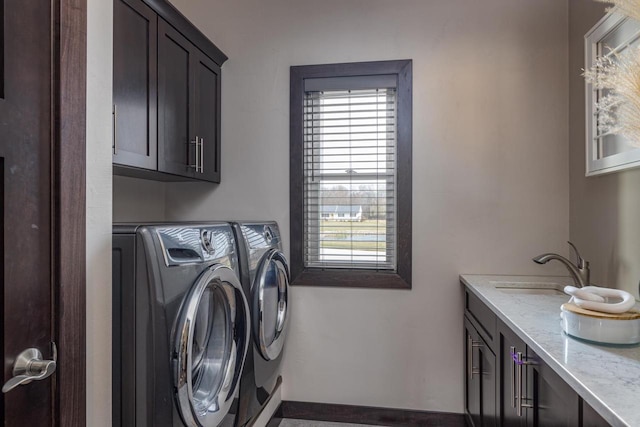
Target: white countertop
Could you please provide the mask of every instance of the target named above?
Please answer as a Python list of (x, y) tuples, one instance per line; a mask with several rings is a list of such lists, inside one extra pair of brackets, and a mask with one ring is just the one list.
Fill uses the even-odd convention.
[(534, 295), (508, 294), (495, 289), (495, 282), (510, 283), (528, 283), (571, 284), (571, 279), (567, 277), (509, 276), (468, 275), (460, 275), (461, 281), (477, 296), (541, 358), (591, 406), (604, 418), (614, 426), (640, 426), (640, 346), (609, 346), (586, 342), (570, 337), (562, 331), (560, 323), (560, 306), (570, 298), (565, 295)]

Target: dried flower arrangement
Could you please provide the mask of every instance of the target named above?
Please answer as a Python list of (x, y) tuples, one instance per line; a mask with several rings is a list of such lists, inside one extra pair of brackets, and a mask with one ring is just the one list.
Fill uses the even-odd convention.
[(633, 145), (640, 146), (640, 47), (632, 47), (619, 54), (614, 54), (598, 58), (593, 67), (584, 73), (585, 79), (597, 89), (602, 90), (604, 94), (595, 105), (598, 116), (598, 134), (621, 134), (630, 141)]
[[(597, 58), (592, 68), (584, 72), (585, 80), (592, 84), (595, 89), (601, 90), (602, 95), (595, 105), (596, 112), (598, 116), (598, 135), (618, 134), (623, 136), (635, 146), (640, 147), (640, 46), (631, 46), (621, 52), (613, 52)], [(598, 0), (598, 1), (615, 4), (623, 14), (640, 21), (640, 0)]]
[(621, 13), (634, 19), (640, 21), (640, 0), (596, 0), (602, 3), (607, 3), (616, 6)]

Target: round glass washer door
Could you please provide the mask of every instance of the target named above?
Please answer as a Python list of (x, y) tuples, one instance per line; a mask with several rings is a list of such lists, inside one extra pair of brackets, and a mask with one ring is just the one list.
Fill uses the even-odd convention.
[(203, 273), (192, 287), (184, 301), (177, 324), (174, 350), (175, 360), (174, 379), (178, 407), (183, 420), (188, 427), (214, 427), (219, 425), (227, 414), (233, 402), (241, 374), (248, 346), (250, 321), (247, 301), (235, 272), (227, 267), (219, 265), (210, 268)]
[(261, 355), (267, 361), (276, 359), (282, 351), (286, 335), (288, 312), (289, 283), (290, 279), (288, 263), (283, 253), (275, 249), (270, 249), (263, 257), (256, 274), (252, 288), (253, 318), (253, 327), (254, 339)]

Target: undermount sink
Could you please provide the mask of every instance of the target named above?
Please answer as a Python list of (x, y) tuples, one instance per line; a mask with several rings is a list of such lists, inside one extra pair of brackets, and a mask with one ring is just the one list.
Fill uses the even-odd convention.
[(555, 283), (535, 282), (497, 282), (491, 282), (498, 291), (509, 294), (534, 295), (564, 295), (563, 288), (564, 290), (564, 285)]

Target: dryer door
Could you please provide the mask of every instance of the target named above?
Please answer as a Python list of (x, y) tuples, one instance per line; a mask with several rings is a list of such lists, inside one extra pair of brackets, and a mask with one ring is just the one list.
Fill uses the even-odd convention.
[(253, 325), (254, 338), (262, 356), (267, 361), (276, 359), (281, 353), (285, 339), (288, 315), (289, 279), (290, 281), (288, 263), (283, 253), (275, 249), (271, 249), (264, 255), (258, 268), (252, 290), (253, 313), (258, 314), (253, 317)]
[(183, 420), (188, 427), (211, 427), (218, 426), (228, 412), (234, 400), (249, 342), (249, 316), (248, 305), (239, 281), (234, 271), (224, 266), (218, 265), (210, 268), (201, 275), (184, 300), (176, 327), (173, 360), (177, 403)]

